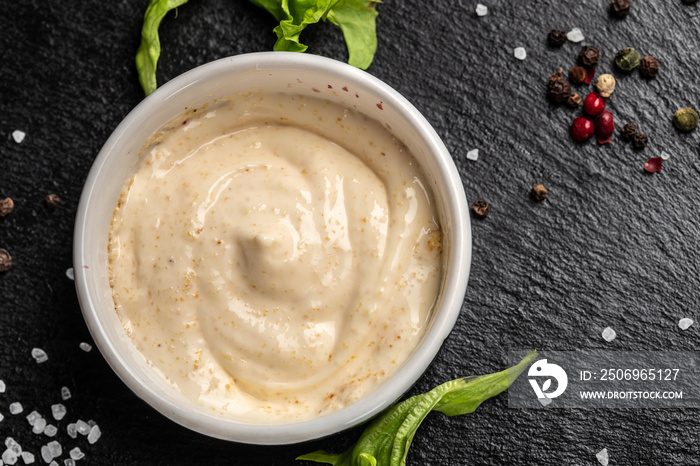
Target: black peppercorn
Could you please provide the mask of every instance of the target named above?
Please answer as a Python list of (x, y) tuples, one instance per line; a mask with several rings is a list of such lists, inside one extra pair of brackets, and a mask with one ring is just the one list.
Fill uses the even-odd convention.
[(14, 203), (12, 199), (8, 197), (7, 198), (0, 200), (0, 217), (3, 217), (7, 215), (13, 211), (14, 207)]
[(637, 132), (632, 138), (632, 144), (634, 148), (640, 150), (645, 148), (648, 142), (648, 138), (645, 134), (639, 133)]
[(580, 51), (578, 56), (579, 62), (585, 66), (595, 66), (599, 61), (600, 57), (600, 53), (598, 48), (593, 46), (586, 46)]
[(540, 201), (544, 200), (547, 196), (548, 192), (544, 185), (540, 184), (536, 184), (532, 187), (531, 194), (532, 196), (535, 200)]
[(619, 18), (624, 18), (629, 14), (630, 10), (630, 4), (629, 0), (613, 0), (611, 3), (611, 11), (613, 15)]
[(587, 77), (587, 73), (586, 69), (581, 66), (573, 66), (569, 71), (568, 77), (570, 82), (577, 85), (584, 83)]
[(552, 45), (558, 47), (562, 45), (566, 42), (566, 34), (564, 31), (555, 29), (550, 31), (547, 37), (547, 41)]
[(638, 126), (634, 123), (627, 123), (621, 130), (621, 134), (623, 138), (624, 139), (629, 141), (630, 140), (637, 134), (638, 130)]
[(58, 195), (54, 194), (49, 194), (45, 197), (45, 201), (48, 206), (54, 208), (58, 206), (60, 202), (60, 199)]
[(569, 83), (562, 75), (562, 69), (561, 67), (549, 77), (549, 81), (547, 95), (549, 99), (556, 103), (563, 103), (567, 101), (571, 94), (571, 87)]
[(479, 218), (483, 218), (487, 216), (489, 211), (489, 204), (484, 200), (479, 199), (473, 203), (471, 208), (475, 215)]
[(650, 56), (646, 56), (641, 60), (640, 67), (640, 72), (643, 78), (652, 79), (657, 77), (659, 72), (659, 68), (658, 61), (654, 57)]
[(11, 268), (12, 263), (12, 259), (8, 251), (0, 248), (0, 272), (5, 272)]

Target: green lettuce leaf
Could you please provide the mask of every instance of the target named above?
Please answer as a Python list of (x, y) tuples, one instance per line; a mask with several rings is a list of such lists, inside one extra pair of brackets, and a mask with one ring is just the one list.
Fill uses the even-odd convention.
[(189, 0), (151, 0), (151, 1), (145, 12), (141, 35), (141, 42), (136, 54), (135, 60), (140, 82), (147, 96), (157, 88), (156, 77), (156, 70), (157, 64), (161, 51), (158, 29), (165, 15), (170, 11), (186, 3)]
[(300, 456), (296, 459), (331, 464), (337, 466), (404, 466), (410, 445), (418, 428), (430, 411), (439, 411), (450, 416), (472, 413), (484, 401), (505, 391), (510, 385), (529, 365), (536, 356), (534, 349), (524, 357), (522, 361), (513, 367), (497, 373), (481, 376), (457, 379), (445, 383), (426, 393), (414, 396), (387, 409), (366, 428), (356, 443), (342, 454), (330, 454), (323, 451), (318, 451)]
[(328, 20), (340, 27), (349, 53), (348, 64), (364, 70), (368, 68), (373, 60), (377, 48), (376, 23), (377, 11), (375, 7), (378, 1), (356, 0), (340, 0), (331, 10), (327, 16)]
[(309, 25), (317, 23), (326, 17), (331, 9), (340, 0), (251, 0), (254, 4), (265, 9), (273, 15), (280, 23), (274, 30), (277, 36), (277, 40), (273, 47), (274, 51), (284, 51), (303, 52), (309, 47), (299, 42), (300, 33)]

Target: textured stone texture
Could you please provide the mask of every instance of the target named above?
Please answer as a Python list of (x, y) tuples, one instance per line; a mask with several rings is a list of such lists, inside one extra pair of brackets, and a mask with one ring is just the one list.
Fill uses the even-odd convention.
[[(442, 136), (460, 170), (469, 201), (485, 197), (492, 205), (489, 218), (473, 221), (474, 250), (471, 278), (461, 317), (436, 360), (410, 393), (422, 392), (448, 379), (503, 369), (509, 348), (653, 350), (697, 350), (698, 326), (680, 332), (676, 322), (687, 315), (697, 321), (700, 283), (698, 243), (700, 236), (699, 131), (684, 135), (672, 128), (672, 112), (685, 106), (699, 107), (700, 6), (662, 0), (634, 2), (630, 16), (620, 21), (608, 17), (608, 1), (488, 1), (489, 15), (478, 19), (473, 1), (387, 0), (378, 7), (379, 50), (369, 72), (389, 83), (416, 105)], [(73, 286), (64, 273), (71, 264), (73, 219), (84, 179), (98, 151), (116, 125), (142, 98), (133, 62), (146, 0), (69, 2), (20, 0), (7, 2), (0, 18), (0, 145), (0, 198), (13, 197), (16, 211), (0, 221), (0, 246), (12, 253), (14, 268), (0, 277), (0, 377), (9, 387), (0, 397), (0, 437), (11, 435), (35, 455), (46, 440), (32, 434), (23, 416), (35, 409), (47, 416), (65, 384), (73, 393), (66, 418), (58, 423), (65, 452), (79, 444), (89, 464), (178, 465), (292, 465), (296, 455), (320, 448), (340, 452), (359, 435), (360, 428), (301, 446), (255, 447), (211, 439), (174, 425), (132, 394), (115, 376), (98, 351), (81, 352), (78, 342), (91, 340), (79, 310)], [(700, 464), (698, 410), (521, 411), (508, 409), (506, 396), (486, 402), (472, 415), (454, 418), (431, 414), (413, 441), (407, 464), (424, 465), (460, 464), (596, 464), (595, 453), (607, 446), (613, 464)], [(244, 1), (193, 1), (167, 17), (162, 28), (163, 53), (158, 74), (161, 83), (193, 67), (228, 55), (272, 49), (273, 18)], [(580, 47), (591, 44), (601, 49), (600, 72), (613, 72), (619, 85), (606, 107), (614, 113), (618, 128), (634, 120), (651, 141), (645, 150), (637, 153), (616, 134), (612, 145), (575, 144), (568, 135), (568, 126), (581, 110), (553, 106), (544, 99), (547, 78), (556, 68), (573, 66)], [(649, 81), (613, 70), (614, 53), (627, 45), (659, 59), (660, 77)], [(303, 38), (310, 52), (345, 60), (341, 33), (330, 23), (310, 28)], [(95, 446), (68, 438), (64, 426), (80, 418), (97, 420), (104, 435)], [(553, 49), (545, 43), (548, 30), (581, 27), (587, 40)], [(661, 174), (645, 175), (642, 163), (663, 150), (671, 154)], [(547, 200), (538, 204), (529, 198), (530, 186), (539, 181), (550, 190)], [(50, 360), (38, 366), (29, 355), (34, 346), (47, 350)], [(52, 191), (64, 200), (58, 209), (49, 210), (42, 199)], [(607, 344), (599, 334), (607, 325), (617, 330), (618, 338)], [(7, 406), (21, 400), (25, 414), (11, 417)], [(15, 144), (10, 135), (16, 128), (28, 133), (23, 144)], [(514, 60), (513, 49), (521, 45), (528, 51), (526, 61)], [(466, 161), (467, 151), (480, 148), (479, 161)], [(574, 87), (584, 98), (590, 87)]]

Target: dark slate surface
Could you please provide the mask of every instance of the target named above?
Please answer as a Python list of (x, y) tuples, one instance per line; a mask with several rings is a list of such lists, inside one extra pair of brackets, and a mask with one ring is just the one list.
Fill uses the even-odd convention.
[[(698, 324), (683, 333), (676, 324), (680, 317), (698, 318), (700, 206), (698, 148), (700, 133), (679, 134), (670, 122), (676, 108), (700, 105), (700, 3), (686, 6), (679, 0), (635, 1), (629, 18), (614, 21), (607, 13), (608, 0), (556, 1), (487, 1), (489, 16), (476, 18), (476, 1), (387, 0), (379, 7), (377, 56), (369, 72), (395, 87), (420, 109), (444, 139), (461, 172), (468, 199), (486, 198), (493, 206), (488, 219), (473, 221), (474, 251), (471, 278), (460, 319), (432, 366), (411, 391), (417, 394), (451, 378), (500, 370), (506, 366), (508, 349), (537, 347), (542, 349), (695, 350), (698, 346)], [(98, 351), (83, 353), (77, 343), (91, 340), (80, 313), (73, 286), (64, 273), (71, 265), (73, 221), (83, 182), (98, 151), (116, 125), (142, 98), (133, 63), (146, 0), (59, 2), (55, 0), (16, 0), (5, 3), (0, 20), (0, 196), (15, 199), (16, 211), (0, 221), (0, 245), (14, 256), (14, 268), (0, 276), (0, 376), (8, 388), (0, 397), (0, 437), (12, 436), (36, 455), (48, 439), (32, 434), (24, 416), (34, 408), (48, 416), (64, 385), (74, 393), (57, 439), (68, 449), (79, 445), (87, 455), (82, 464), (187, 465), (293, 465), (295, 455), (321, 448), (340, 452), (360, 434), (358, 429), (300, 446), (256, 447), (210, 439), (173, 424), (133, 395), (110, 369)], [(613, 464), (700, 464), (700, 412), (696, 410), (560, 410), (530, 411), (509, 409), (503, 396), (486, 403), (472, 415), (454, 418), (431, 414), (418, 432), (408, 458), (408, 464), (596, 464), (595, 453), (607, 446)], [(582, 27), (587, 43), (597, 45), (604, 55), (599, 70), (610, 71), (615, 50), (630, 45), (659, 58), (662, 74), (654, 81), (617, 74), (618, 87), (608, 105), (619, 126), (635, 120), (651, 140), (645, 151), (635, 151), (617, 136), (611, 146), (577, 145), (568, 137), (568, 125), (580, 111), (550, 105), (543, 96), (547, 78), (558, 66), (571, 67), (581, 45), (568, 43), (558, 50), (546, 46), (545, 35), (552, 28)], [(194, 67), (228, 55), (272, 49), (272, 17), (245, 2), (193, 1), (163, 23), (160, 83)], [(323, 23), (303, 35), (310, 52), (344, 60), (346, 52), (338, 29)], [(104, 435), (96, 445), (67, 437), (64, 426), (78, 418), (98, 421)], [(642, 162), (664, 150), (672, 156), (658, 175), (642, 172)], [(536, 203), (527, 196), (533, 182), (544, 182), (551, 192), (546, 202)], [(38, 366), (29, 355), (33, 347), (45, 348), (51, 360)], [(42, 198), (52, 191), (64, 200), (58, 209), (48, 210)], [(599, 336), (606, 325), (615, 328), (618, 338), (609, 344)], [(10, 416), (7, 405), (15, 400), (24, 404), (24, 415)], [(27, 132), (26, 141), (17, 145), (9, 136), (15, 128)], [(511, 54), (518, 45), (527, 48), (528, 59), (518, 62)], [(481, 149), (478, 162), (465, 160), (468, 149)]]

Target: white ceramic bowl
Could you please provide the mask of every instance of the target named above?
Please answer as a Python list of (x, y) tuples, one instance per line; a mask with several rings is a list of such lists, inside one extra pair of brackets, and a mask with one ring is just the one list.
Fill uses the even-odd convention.
[[(289, 444), (326, 436), (351, 427), (377, 414), (396, 400), (412, 386), (431, 362), (454, 325), (461, 308), (467, 284), (471, 253), (471, 237), (468, 209), (461, 180), (450, 155), (437, 134), (423, 116), (404, 98), (389, 86), (365, 72), (338, 61), (306, 54), (279, 52), (265, 52), (226, 58), (201, 66), (174, 79), (157, 90), (134, 109), (117, 128), (102, 148), (89, 174), (81, 197), (76, 220), (74, 243), (74, 264), (76, 288), (84, 317), (97, 346), (114, 371), (136, 394), (165, 416), (188, 428), (213, 437), (254, 444)], [(186, 108), (253, 89), (284, 92), (326, 98), (362, 112), (386, 125), (398, 138), (404, 141), (431, 181), (444, 233), (444, 274), (439, 299), (429, 328), (419, 346), (397, 372), (368, 396), (342, 410), (313, 420), (283, 425), (251, 425), (231, 420), (195, 404), (175, 391), (148, 365), (129, 340), (115, 311), (108, 278), (107, 240), (114, 207), (125, 181), (133, 174), (145, 141)]]

